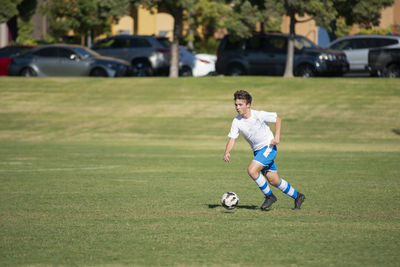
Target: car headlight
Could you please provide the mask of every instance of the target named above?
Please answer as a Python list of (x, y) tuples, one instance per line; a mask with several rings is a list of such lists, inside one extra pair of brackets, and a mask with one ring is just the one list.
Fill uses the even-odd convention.
[(319, 59), (322, 60), (328, 60), (329, 58), (328, 54), (322, 53), (323, 54), (319, 55)]

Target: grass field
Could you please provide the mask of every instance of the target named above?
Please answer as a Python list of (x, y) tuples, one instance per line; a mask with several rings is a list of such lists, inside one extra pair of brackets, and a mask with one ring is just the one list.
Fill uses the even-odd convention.
[[(400, 255), (400, 79), (337, 78), (289, 79), (262, 77), (208, 78), (123, 78), (119, 79), (63, 78), (0, 78), (0, 266), (96, 265), (177, 266), (399, 266)], [(259, 209), (264, 197), (245, 172), (253, 154), (242, 136), (231, 154), (231, 164), (226, 164), (222, 159), (230, 125), (235, 113), (231, 94), (238, 89), (248, 89), (254, 96), (253, 108), (277, 112), (283, 119), (283, 127), (277, 163), (280, 174), (307, 197), (300, 211), (292, 211), (293, 200), (272, 187), (278, 200), (270, 211), (264, 212)], [(227, 191), (235, 191), (240, 197), (239, 207), (231, 212), (219, 206), (220, 196)]]

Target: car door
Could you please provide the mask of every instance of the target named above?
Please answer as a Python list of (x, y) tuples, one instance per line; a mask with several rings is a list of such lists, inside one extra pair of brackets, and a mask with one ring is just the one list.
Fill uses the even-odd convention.
[(33, 64), (38, 70), (41, 75), (48, 76), (57, 76), (59, 66), (58, 49), (57, 47), (46, 47), (44, 48), (39, 50), (35, 52), (33, 59)]
[(262, 43), (266, 40), (261, 36), (254, 36), (248, 40), (247, 39), (244, 55), (248, 64), (248, 74), (253, 75), (263, 75), (268, 74), (268, 56), (264, 49), (264, 44)]
[(84, 76), (88, 75), (89, 71), (89, 65), (87, 61), (81, 59), (81, 57), (71, 49), (69, 48), (60, 48), (59, 53), (60, 61), (59, 76)]
[(93, 49), (100, 54), (104, 56), (114, 57), (122, 59), (129, 60), (130, 54), (130, 38), (128, 37), (116, 37), (114, 38), (109, 38), (102, 41), (94, 46)]
[(350, 69), (356, 71), (365, 71), (368, 64), (368, 53), (370, 48), (375, 47), (375, 44), (373, 44), (374, 39), (362, 38), (358, 38), (353, 40), (352, 41), (352, 45), (353, 49), (350, 54), (350, 59), (348, 59), (350, 63)]
[(287, 45), (287, 38), (283, 36), (268, 36), (264, 41), (264, 50), (267, 56), (266, 65), (267, 73), (271, 75), (282, 75), (284, 71), (286, 63)]

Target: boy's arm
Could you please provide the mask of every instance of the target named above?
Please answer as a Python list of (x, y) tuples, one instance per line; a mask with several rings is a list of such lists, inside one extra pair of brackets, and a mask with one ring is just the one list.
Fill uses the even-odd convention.
[(280, 135), (281, 131), (282, 121), (280, 117), (277, 117), (275, 125), (275, 132), (274, 139), (270, 141), (272, 142), (269, 144), (274, 145), (278, 145), (280, 142)]
[(230, 161), (230, 151), (233, 149), (235, 142), (236, 139), (232, 138), (230, 138), (227, 143), (226, 146), (226, 147), (223, 159), (224, 161), (229, 163)]

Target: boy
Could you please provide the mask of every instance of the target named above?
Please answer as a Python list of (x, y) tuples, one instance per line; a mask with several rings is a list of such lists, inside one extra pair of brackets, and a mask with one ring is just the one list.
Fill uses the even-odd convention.
[[(251, 109), (252, 96), (246, 91), (240, 90), (234, 93), (234, 98), (236, 110), (239, 114), (233, 120), (231, 129), (228, 135), (229, 139), (227, 143), (223, 159), (226, 162), (230, 163), (230, 152), (233, 148), (236, 140), (240, 132), (250, 145), (254, 153), (254, 157), (248, 168), (248, 173), (258, 186), (265, 196), (265, 200), (261, 207), (262, 211), (268, 209), (277, 199), (270, 189), (265, 177), (271, 185), (275, 186), (294, 199), (294, 210), (300, 209), (302, 204), (305, 200), (305, 196), (297, 191), (286, 181), (280, 178), (277, 172), (277, 168), (274, 161), (277, 154), (277, 146), (280, 142), (281, 120), (276, 113), (272, 112), (259, 111)], [(269, 127), (268, 123), (275, 123), (275, 137)]]

